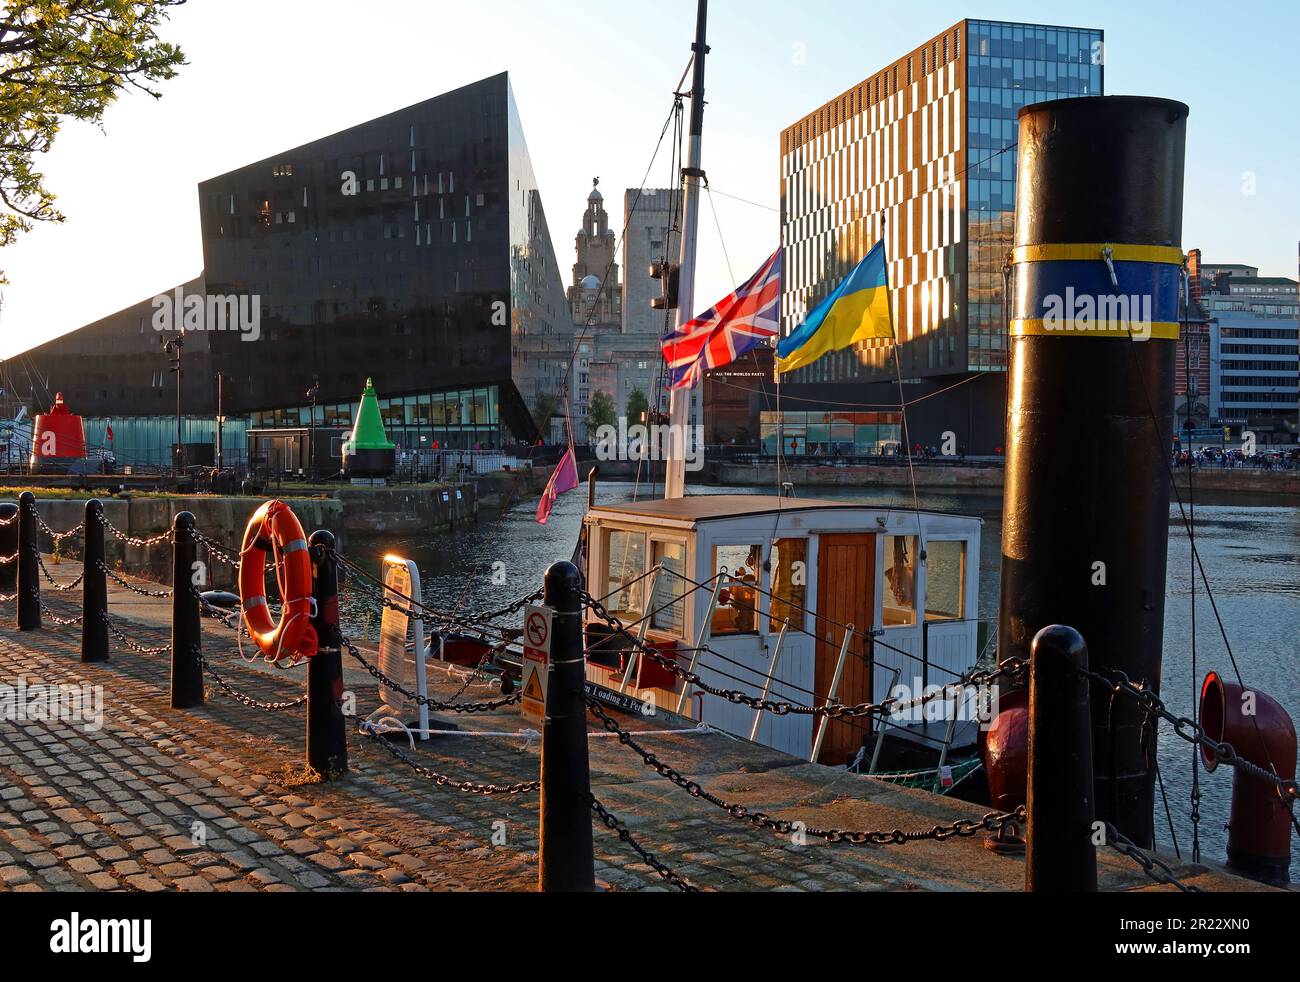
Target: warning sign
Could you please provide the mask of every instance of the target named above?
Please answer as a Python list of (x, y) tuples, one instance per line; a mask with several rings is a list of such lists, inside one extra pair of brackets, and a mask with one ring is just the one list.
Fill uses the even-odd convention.
[(552, 628), (552, 611), (549, 607), (529, 605), (524, 611), (523, 652), (521, 675), (521, 710), (524, 717), (539, 723), (544, 720)]

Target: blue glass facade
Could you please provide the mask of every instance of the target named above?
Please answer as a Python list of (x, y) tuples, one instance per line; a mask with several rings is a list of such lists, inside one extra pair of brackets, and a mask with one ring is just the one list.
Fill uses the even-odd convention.
[(1104, 81), (1104, 35), (1100, 30), (969, 20), (967, 24), (966, 82), (967, 102), (967, 224), (968, 228), (967, 367), (971, 370), (1005, 370), (1007, 365), (1002, 266), (1012, 244), (1016, 186), (1017, 113), (1025, 105), (1061, 98), (1101, 95)]

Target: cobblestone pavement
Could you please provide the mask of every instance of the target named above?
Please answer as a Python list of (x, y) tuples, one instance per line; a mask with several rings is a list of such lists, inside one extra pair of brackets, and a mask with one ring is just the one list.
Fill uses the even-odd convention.
[[(114, 640), (109, 664), (79, 664), (79, 627), (55, 627), (20, 635), (12, 626), (12, 604), (0, 605), (0, 682), (102, 686), (103, 728), (90, 732), (80, 723), (38, 719), (0, 722), (0, 890), (252, 891), (341, 890), (534, 890), (537, 882), (537, 793), (489, 798), (436, 787), (358, 732), (349, 734), (350, 774), (332, 783), (314, 783), (304, 766), (305, 709), (271, 713), (247, 707), (209, 685), (207, 706), (184, 712), (168, 707), (168, 657), (133, 654)], [(744, 825), (659, 778), (615, 739), (598, 738), (592, 725), (591, 762), (595, 794), (663, 861), (703, 890), (1015, 890), (1023, 884), (1022, 860), (997, 857), (982, 847), (982, 837), (896, 846), (804, 845)], [(844, 828), (920, 829), (983, 813), (983, 809), (806, 763), (723, 735), (671, 732), (669, 723), (637, 720), (636, 728), (659, 731), (643, 739), (659, 755), (715, 793), (777, 816)], [(538, 778), (537, 740), (460, 736), (419, 744), (418, 762), (458, 779), (505, 784)], [(303, 692), (305, 669), (272, 673), (242, 664), (225, 629), (205, 620), (205, 653), (235, 687), (265, 701), (291, 700)], [(596, 825), (597, 879), (610, 890), (664, 890), (670, 888), (608, 830)], [(164, 600), (146, 601), (150, 614), (136, 619), (115, 589), (109, 600), (122, 632), (145, 647), (166, 644)], [(1152, 886), (1129, 861), (1106, 854), (1101, 871), (1103, 889), (1144, 889)], [(474, 730), (519, 733), (530, 726), (513, 709), (454, 721)], [(374, 682), (351, 665), (344, 678), (363, 716), (379, 705)], [(1179, 876), (1210, 889), (1241, 889), (1246, 884), (1201, 867), (1181, 866)], [(460, 680), (434, 670), (430, 689), (446, 698), (460, 688)], [(80, 611), (48, 596), (52, 610), (66, 618)], [(485, 688), (471, 688), (467, 701), (492, 694)]]

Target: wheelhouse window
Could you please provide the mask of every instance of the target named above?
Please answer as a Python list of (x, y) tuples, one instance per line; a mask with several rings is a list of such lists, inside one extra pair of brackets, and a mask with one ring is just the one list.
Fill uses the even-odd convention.
[(802, 626), (806, 607), (807, 571), (807, 539), (774, 539), (770, 558), (772, 598), (769, 625), (769, 633), (779, 633), (785, 621), (789, 621), (793, 629), (797, 630)]
[(927, 621), (960, 620), (964, 618), (964, 604), (966, 573), (966, 543), (961, 541), (932, 541), (927, 544), (925, 608)]
[(620, 530), (609, 530), (606, 541), (606, 562), (607, 574), (605, 606), (610, 613), (622, 620), (636, 620), (642, 617), (645, 609), (646, 579), (647, 538), (645, 533)]
[(726, 578), (718, 595), (718, 601), (712, 621), (711, 634), (716, 637), (720, 636), (757, 633), (759, 621), (759, 586), (762, 563), (762, 548), (758, 545), (727, 545), (714, 547), (713, 568), (715, 576), (725, 574)]
[(884, 577), (883, 622), (884, 627), (914, 625), (916, 621), (916, 537), (885, 535), (884, 540)]
[(651, 624), (652, 629), (669, 633), (678, 638), (684, 637), (685, 617), (685, 568), (686, 548), (684, 543), (654, 541), (652, 545), (655, 565), (661, 567), (655, 580)]

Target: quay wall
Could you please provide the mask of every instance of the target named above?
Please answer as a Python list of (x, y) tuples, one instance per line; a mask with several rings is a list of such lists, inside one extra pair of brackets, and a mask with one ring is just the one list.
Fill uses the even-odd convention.
[[(414, 535), (442, 531), (478, 521), (481, 509), (490, 513), (537, 496), (550, 478), (550, 467), (481, 476), (472, 482), (454, 486), (418, 487), (341, 487), (328, 496), (284, 497), (308, 534), (317, 529), (330, 529), (344, 548), (350, 539), (390, 535)], [(105, 518), (112, 526), (134, 539), (150, 539), (171, 529), (176, 514), (186, 510), (195, 515), (197, 529), (207, 537), (237, 550), (247, 522), (262, 500), (253, 497), (155, 495), (121, 498), (102, 496)], [(142, 549), (105, 532), (106, 558), (111, 567), (163, 582), (171, 581), (171, 549), (165, 543)], [(39, 498), (36, 506), (41, 519), (52, 529), (65, 532), (84, 521), (86, 498)], [(213, 587), (224, 588), (234, 585), (234, 570), (222, 563), (213, 563), (210, 574)], [(75, 536), (63, 542), (58, 557), (50, 561), (80, 561), (81, 539)], [(47, 533), (39, 533), (40, 551), (52, 555), (55, 543)]]
[[(783, 466), (780, 479), (794, 483), (796, 487), (848, 487), (859, 488), (882, 487), (911, 487), (906, 466), (885, 466), (806, 467), (800, 466)], [(1204, 469), (1194, 473), (1196, 491), (1230, 494), (1300, 496), (1300, 471), (1273, 471)], [(1002, 491), (1004, 484), (1004, 469), (998, 466), (977, 467), (916, 464), (915, 469), (917, 488), (957, 491)], [(775, 467), (723, 463), (709, 466), (700, 477), (702, 483), (727, 487), (777, 487)], [(1180, 491), (1189, 488), (1186, 470), (1175, 471), (1175, 482)]]

